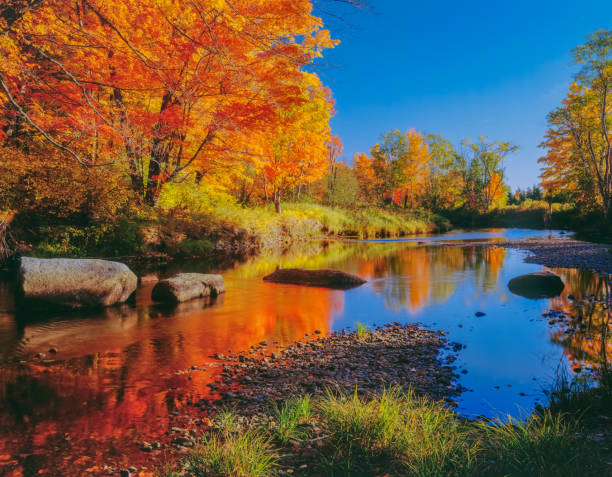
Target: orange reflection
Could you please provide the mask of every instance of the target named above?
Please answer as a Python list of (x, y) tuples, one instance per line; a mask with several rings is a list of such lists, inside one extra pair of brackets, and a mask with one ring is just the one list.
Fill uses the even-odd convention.
[[(151, 455), (140, 451), (140, 441), (162, 441), (175, 413), (195, 415), (198, 410), (186, 404), (214, 395), (208, 386), (222, 372), (213, 354), (246, 349), (263, 341), (285, 343), (301, 339), (316, 330), (326, 333), (330, 330), (333, 314), (343, 309), (343, 292), (323, 289), (271, 284), (252, 279), (247, 289), (229, 272), (227, 279), (227, 295), (210, 306), (204, 301), (192, 301), (168, 310), (146, 303), (150, 287), (139, 290), (139, 307), (125, 306), (107, 309), (97, 317), (70, 319), (26, 325), (23, 331), (23, 357), (42, 352), (58, 360), (53, 362), (30, 359), (26, 365), (0, 376), (0, 465), (12, 469), (13, 475), (30, 475), (46, 469), (54, 476), (63, 471), (79, 476), (89, 468), (97, 468), (106, 463), (126, 466), (151, 461)], [(201, 369), (177, 374), (177, 370), (186, 370), (195, 365)], [(51, 356), (47, 350), (52, 347), (59, 349), (57, 355)]]
[(612, 354), (612, 339), (609, 332), (611, 321), (610, 310), (609, 306), (611, 294), (609, 278), (600, 276), (594, 273), (582, 270), (560, 269), (550, 269), (561, 276), (565, 284), (565, 288), (561, 296), (551, 300), (551, 309), (566, 312), (569, 317), (568, 327), (573, 333), (565, 333), (563, 329), (558, 329), (553, 332), (553, 341), (563, 345), (565, 349), (565, 353), (573, 368), (579, 369), (584, 364), (596, 370), (607, 370), (609, 366), (609, 358)]
[[(455, 291), (457, 281), (451, 278), (456, 274), (469, 270), (474, 273), (474, 280), (483, 291), (492, 290), (497, 286), (500, 272), (506, 256), (506, 249), (499, 247), (404, 247), (399, 250), (395, 249), (393, 255), (359, 261), (355, 272), (370, 279), (397, 278), (386, 282), (377, 281), (372, 284), (376, 292), (385, 296), (387, 307), (396, 310), (405, 308), (411, 313), (415, 313), (432, 303), (441, 303), (448, 299)], [(439, 278), (448, 276), (447, 280)]]

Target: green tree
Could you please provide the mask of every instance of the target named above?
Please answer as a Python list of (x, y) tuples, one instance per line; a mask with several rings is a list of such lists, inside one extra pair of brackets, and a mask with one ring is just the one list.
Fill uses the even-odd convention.
[(505, 197), (506, 189), (504, 185), (505, 175), (504, 161), (508, 155), (517, 151), (519, 147), (508, 142), (498, 141), (488, 141), (481, 136), (477, 142), (472, 142), (468, 137), (461, 142), (461, 154), (466, 165), (463, 175), (467, 205), (471, 209), (481, 212), (487, 211), (498, 201)]
[(439, 134), (428, 134), (426, 137), (430, 155), (428, 174), (426, 181), (424, 203), (430, 210), (443, 210), (454, 209), (462, 205), (463, 179), (465, 164), (463, 156), (459, 155), (451, 142)]

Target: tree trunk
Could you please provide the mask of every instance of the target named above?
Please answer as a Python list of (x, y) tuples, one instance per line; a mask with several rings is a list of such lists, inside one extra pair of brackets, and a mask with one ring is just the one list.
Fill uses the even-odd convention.
[(264, 182), (264, 189), (265, 199), (266, 203), (269, 202), (269, 197), (267, 183), (267, 178), (264, 172), (263, 176)]
[[(158, 122), (154, 127), (155, 133), (149, 163), (149, 168), (147, 176), (147, 182), (145, 192), (145, 202), (147, 205), (154, 206), (160, 193), (163, 182), (162, 174), (168, 161), (169, 152), (169, 147), (166, 138), (160, 138), (159, 134), (165, 124)], [(165, 92), (160, 109), (161, 114), (172, 104), (172, 94)]]
[(281, 197), (280, 192), (279, 190), (275, 190), (274, 195), (274, 202), (275, 210), (277, 214), (281, 214)]

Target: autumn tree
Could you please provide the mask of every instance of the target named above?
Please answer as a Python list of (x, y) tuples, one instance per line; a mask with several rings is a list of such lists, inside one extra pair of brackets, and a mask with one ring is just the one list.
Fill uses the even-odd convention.
[(258, 152), (252, 153), (255, 157), (259, 156), (265, 174), (267, 187), (271, 190), (276, 212), (280, 214), (282, 197), (292, 188), (298, 188), (298, 198), (301, 187), (322, 177), (325, 173), (328, 163), (328, 146), (331, 136), (329, 122), (334, 112), (331, 92), (323, 86), (316, 74), (303, 73), (301, 101), (276, 110), (277, 118), (269, 124), (261, 124), (262, 131), (260, 135)]
[(110, 2), (101, 0), (59, 0), (11, 2), (0, 0), (1, 30), (0, 50), (6, 59), (0, 66), (0, 101), (3, 107), (1, 127), (6, 145), (39, 137), (84, 168), (118, 165), (130, 179), (133, 188), (147, 204), (155, 204), (165, 184), (192, 175), (200, 180), (207, 171), (206, 163), (220, 153), (234, 153), (232, 135), (251, 132), (262, 123), (283, 120), (276, 110), (298, 107), (303, 100), (303, 68), (334, 44), (319, 18), (313, 16), (311, 2), (306, 0), (236, 1), (171, 0), (167, 1), (123, 0)]
[(367, 155), (363, 153), (356, 153), (353, 158), (353, 170), (359, 186), (361, 196), (364, 201), (369, 202), (376, 199), (377, 190), (379, 189), (379, 184), (377, 184), (377, 177), (373, 167), (371, 158)]
[(464, 188), (463, 174), (465, 167), (465, 163), (449, 140), (440, 135), (434, 134), (428, 134), (426, 138), (430, 155), (428, 173), (425, 182), (424, 197), (425, 205), (432, 210), (446, 210), (458, 208), (463, 204), (462, 195)]
[(481, 136), (477, 142), (472, 142), (468, 137), (461, 142), (461, 155), (465, 165), (463, 176), (465, 198), (467, 207), (478, 212), (485, 212), (505, 199), (506, 195), (504, 162), (507, 156), (517, 151), (518, 146), (502, 141), (489, 141)]
[(392, 200), (406, 207), (409, 201), (413, 207), (419, 194), (419, 189), (423, 184), (427, 175), (429, 156), (428, 147), (423, 136), (415, 130), (410, 130), (405, 133), (396, 130), (389, 132), (382, 136), (380, 143), (370, 149), (370, 167), (375, 178), (373, 186), (380, 200)]
[(575, 61), (581, 68), (561, 106), (549, 114), (548, 121), (550, 127), (541, 146), (548, 151), (539, 161), (543, 164), (542, 173), (542, 186), (548, 190), (555, 191), (561, 190), (577, 192), (584, 202), (598, 208), (607, 219), (612, 205), (612, 109), (610, 98), (612, 91), (612, 31), (601, 30), (590, 36), (585, 44), (574, 50)]

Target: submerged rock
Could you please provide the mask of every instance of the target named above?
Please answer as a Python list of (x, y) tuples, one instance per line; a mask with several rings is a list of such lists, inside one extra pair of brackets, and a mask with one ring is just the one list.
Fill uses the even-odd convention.
[(263, 278), (263, 280), (278, 283), (302, 285), (331, 288), (346, 289), (355, 287), (363, 284), (367, 281), (358, 276), (336, 270), (311, 270), (295, 268), (296, 269), (279, 269)]
[(137, 276), (124, 264), (110, 261), (95, 259), (41, 259), (22, 256), (20, 265), (18, 279), (21, 293), (23, 298), (28, 301), (43, 302), (73, 308), (105, 307), (126, 301), (137, 287)]
[(225, 292), (224, 280), (221, 275), (190, 273), (182, 273), (160, 281), (155, 285), (152, 291), (152, 296), (153, 300), (162, 302), (177, 303), (198, 298), (209, 297), (215, 297)]
[(508, 282), (508, 287), (511, 292), (518, 295), (533, 299), (554, 297), (560, 295), (564, 288), (564, 283), (558, 275), (550, 272), (538, 272), (519, 276), (512, 279)]

